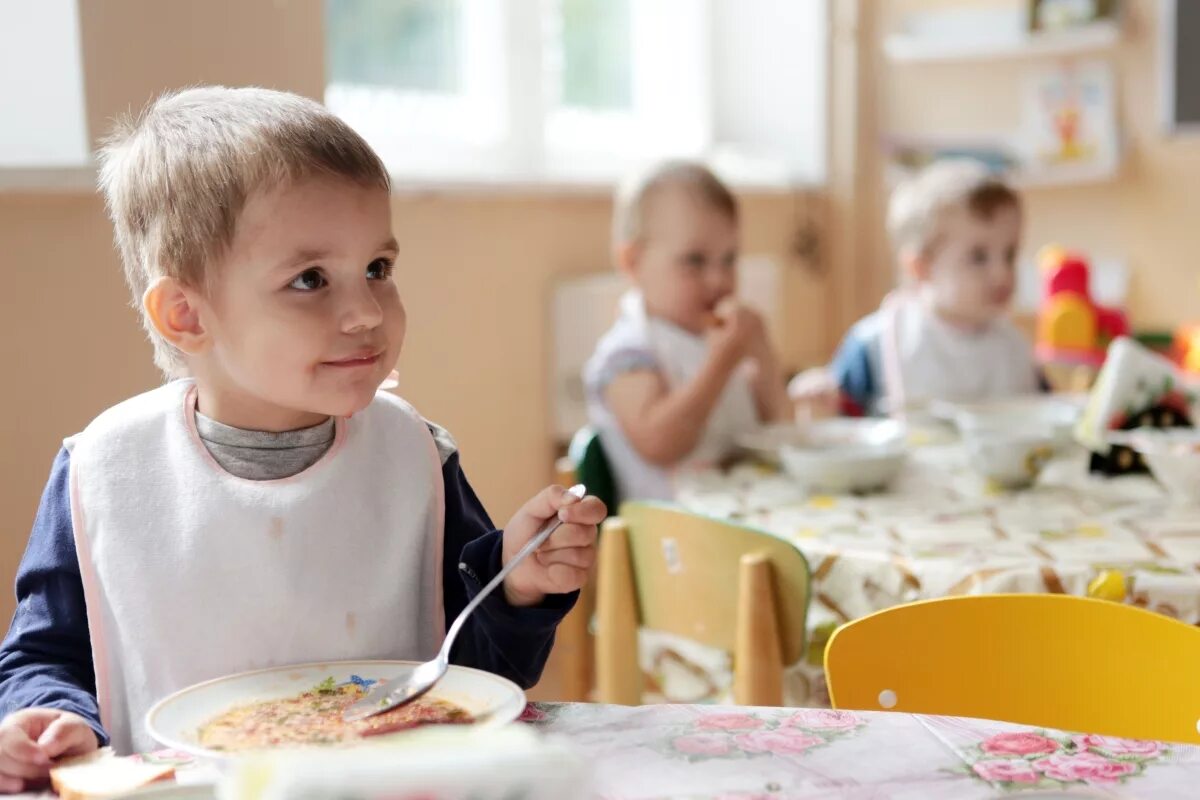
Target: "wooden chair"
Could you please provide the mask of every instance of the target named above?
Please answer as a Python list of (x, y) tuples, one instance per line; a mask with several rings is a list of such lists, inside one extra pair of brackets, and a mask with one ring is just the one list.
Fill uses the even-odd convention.
[(894, 607), (845, 624), (832, 635), (824, 657), (828, 682), (835, 708), (900, 711), (985, 718), (1087, 733), (1182, 742), (1200, 743), (1200, 629), (1136, 607), (1108, 601), (1067, 595), (986, 595), (942, 598)]
[(801, 659), (805, 644), (805, 622), (809, 592), (809, 567), (802, 554), (794, 546), (774, 536), (742, 526), (693, 514), (662, 504), (631, 502), (621, 505), (619, 517), (608, 519), (601, 535), (597, 596), (596, 677), (599, 702), (639, 705), (643, 688), (637, 648), (638, 625), (683, 636), (733, 653), (735, 702), (746, 705), (781, 705), (783, 667)]
[[(582, 589), (576, 605), (560, 624), (547, 668), (557, 679), (558, 687), (554, 699), (559, 701), (582, 702), (590, 699), (594, 683), (594, 645), (590, 627), (596, 604), (595, 571), (592, 579)], [(567, 487), (580, 482), (585, 483), (590, 494), (597, 496), (613, 511), (616, 503), (615, 482), (598, 437), (589, 427), (577, 432), (571, 443), (569, 454), (556, 462), (556, 482)]]

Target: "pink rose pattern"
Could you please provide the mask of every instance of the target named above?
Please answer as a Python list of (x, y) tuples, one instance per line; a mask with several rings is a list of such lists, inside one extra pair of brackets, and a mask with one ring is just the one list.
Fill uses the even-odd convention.
[(673, 740), (672, 745), (676, 751), (689, 755), (714, 757), (727, 755), (734, 747), (730, 737), (717, 734), (693, 734), (678, 737)]
[(1052, 753), (1059, 750), (1059, 744), (1051, 738), (1034, 733), (1018, 732), (993, 735), (979, 744), (982, 751), (991, 755), (1007, 755), (1016, 756), (1043, 755)]
[(1144, 772), (1148, 765), (1167, 756), (1170, 748), (1159, 742), (1093, 735), (1064, 736), (1043, 731), (999, 733), (984, 739), (968, 752), (970, 772), (978, 778), (1008, 789), (1035, 786), (1046, 788), (1066, 788), (1073, 785), (1107, 786), (1123, 782)]
[(806, 729), (831, 730), (848, 730), (856, 728), (863, 724), (863, 719), (851, 712), (823, 709), (803, 709), (788, 719), (784, 724), (791, 727)]
[(1072, 737), (1076, 747), (1081, 751), (1091, 750), (1114, 756), (1132, 755), (1146, 758), (1158, 756), (1164, 749), (1164, 745), (1158, 742), (1147, 740), (1140, 740), (1094, 735)]
[(761, 716), (745, 712), (720, 712), (704, 714), (668, 742), (668, 753), (695, 761), (717, 758), (745, 758), (766, 755), (798, 757), (803, 755), (813, 748), (825, 746), (835, 740), (852, 735), (867, 722), (853, 713), (813, 709), (807, 709), (782, 719), (773, 715)]
[(696, 724), (697, 728), (704, 730), (752, 730), (764, 727), (765, 723), (753, 715), (738, 713), (720, 713), (706, 715)]
[(1027, 760), (1021, 759), (1003, 760), (997, 759), (979, 761), (972, 765), (972, 769), (979, 777), (991, 782), (1037, 783), (1041, 778)]
[(815, 746), (827, 743), (822, 737), (794, 728), (781, 727), (775, 730), (757, 731), (736, 736), (734, 741), (744, 753), (770, 753), (778, 755), (799, 754)]
[(1125, 761), (1115, 761), (1090, 752), (1085, 752), (1072, 755), (1057, 754), (1034, 761), (1033, 766), (1050, 778), (1064, 782), (1081, 781), (1093, 784), (1110, 784), (1138, 770), (1136, 763)]

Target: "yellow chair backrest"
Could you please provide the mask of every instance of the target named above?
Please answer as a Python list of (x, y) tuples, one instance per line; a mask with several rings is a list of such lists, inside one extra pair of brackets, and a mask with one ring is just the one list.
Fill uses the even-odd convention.
[(640, 676), (630, 676), (636, 669), (636, 625), (679, 635), (734, 654), (735, 694), (739, 701), (778, 702), (783, 665), (800, 661), (805, 649), (805, 624), (809, 591), (809, 567), (804, 557), (793, 545), (764, 532), (687, 512), (664, 504), (628, 502), (621, 505), (619, 515), (607, 522), (602, 533), (598, 581), (597, 677), (600, 701), (634, 703), (640, 699)]
[(1115, 602), (1065, 595), (987, 595), (944, 598), (897, 606), (849, 623), (833, 633), (825, 654), (826, 672), (834, 708), (896, 711), (987, 718), (1072, 731), (1200, 744), (1200, 629), (1145, 610)]

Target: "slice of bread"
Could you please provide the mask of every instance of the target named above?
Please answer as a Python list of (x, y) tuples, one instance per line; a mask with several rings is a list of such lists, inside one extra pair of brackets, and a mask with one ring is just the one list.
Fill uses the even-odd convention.
[(174, 778), (174, 766), (149, 764), (135, 758), (116, 757), (110, 749), (105, 748), (83, 756), (60, 762), (50, 770), (51, 786), (62, 800), (100, 800), (136, 790), (149, 784)]

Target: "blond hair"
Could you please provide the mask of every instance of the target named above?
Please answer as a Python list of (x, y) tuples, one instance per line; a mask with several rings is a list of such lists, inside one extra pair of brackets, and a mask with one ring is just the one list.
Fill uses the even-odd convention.
[(977, 161), (966, 159), (955, 159), (934, 162), (900, 185), (891, 195), (887, 217), (887, 228), (895, 250), (903, 257), (929, 254), (938, 242), (947, 213), (956, 209), (964, 209), (984, 220), (989, 220), (1002, 207), (1021, 208), (1020, 198), (1015, 190)]
[[(211, 86), (166, 93), (149, 104), (138, 116), (119, 119), (101, 148), (99, 185), (104, 196), (133, 302), (140, 310), (145, 291), (158, 277), (171, 277), (190, 287), (207, 291), (213, 284), (212, 268), (232, 243), (237, 221), (250, 195), (308, 177), (337, 176), (369, 187), (390, 188), (386, 168), (368, 144), (346, 124), (316, 102), (298, 95), (264, 89)], [(158, 334), (142, 309), (143, 325), (154, 347), (154, 362), (169, 378), (187, 373), (180, 353)]]
[(613, 226), (613, 242), (618, 245), (639, 241), (645, 237), (651, 206), (656, 196), (669, 187), (681, 189), (736, 221), (738, 217), (737, 201), (730, 189), (707, 167), (696, 162), (678, 160), (660, 163), (648, 171), (634, 175), (619, 187), (615, 199)]

